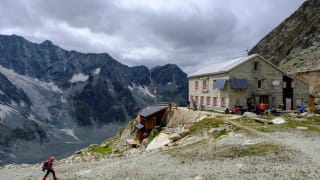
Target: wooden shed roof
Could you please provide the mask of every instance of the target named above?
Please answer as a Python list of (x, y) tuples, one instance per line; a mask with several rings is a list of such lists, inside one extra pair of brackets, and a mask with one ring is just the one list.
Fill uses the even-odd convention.
[(167, 108), (168, 107), (162, 106), (152, 106), (147, 109), (141, 112), (140, 115), (141, 116), (145, 118), (152, 116), (152, 115), (161, 111)]

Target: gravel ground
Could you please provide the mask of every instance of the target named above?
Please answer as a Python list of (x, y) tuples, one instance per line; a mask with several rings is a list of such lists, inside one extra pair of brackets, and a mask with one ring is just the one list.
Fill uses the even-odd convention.
[[(110, 179), (169, 179), (198, 179), (196, 180), (205, 179), (320, 179), (320, 134), (316, 132), (311, 133), (307, 131), (295, 130), (297, 131), (265, 133), (259, 132), (255, 135), (249, 135), (244, 132), (233, 132), (218, 139), (207, 138), (196, 143), (164, 150), (150, 152), (138, 153), (131, 155), (119, 157), (109, 157), (97, 161), (93, 159), (91, 162), (79, 162), (71, 161), (70, 158), (58, 161), (55, 168), (58, 178), (67, 180), (86, 179), (95, 179), (99, 180)], [(21, 180), (28, 180), (40, 179), (43, 175), (40, 164), (33, 165), (8, 165), (0, 168), (0, 179)], [(262, 154), (253, 154), (245, 155), (245, 150), (249, 148), (254, 149), (264, 145), (275, 147), (279, 147), (280, 150), (274, 151), (268, 151)], [(257, 132), (252, 129), (252, 132)]]

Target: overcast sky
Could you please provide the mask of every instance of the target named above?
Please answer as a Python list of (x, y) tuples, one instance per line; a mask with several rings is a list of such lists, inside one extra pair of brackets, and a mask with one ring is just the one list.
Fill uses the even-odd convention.
[(191, 73), (208, 64), (223, 60), (245, 56), (245, 50), (253, 47), (258, 41), (290, 15), (302, 4), (304, 0), (0, 0), (0, 34), (10, 35), (14, 34), (22, 36), (30, 41), (38, 43), (48, 39), (57, 45), (65, 49), (83, 52), (92, 52), (97, 53), (106, 52), (122, 63), (130, 66), (143, 65), (150, 67), (172, 63), (176, 64), (187, 73)]

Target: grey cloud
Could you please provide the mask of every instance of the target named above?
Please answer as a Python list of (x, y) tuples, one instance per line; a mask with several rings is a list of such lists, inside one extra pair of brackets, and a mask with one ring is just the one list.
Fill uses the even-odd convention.
[[(64, 48), (77, 50), (83, 52), (107, 52), (121, 62), (128, 65), (145, 65), (149, 67), (171, 63), (177, 64), (184, 70), (188, 72), (195, 71), (199, 68), (217, 61), (245, 55), (245, 49), (250, 48), (259, 40), (293, 12), (305, 0), (247, 0), (237, 1), (231, 0), (171, 1), (162, 9), (153, 8), (139, 5), (132, 7), (135, 3), (139, 2), (123, 0), (116, 1), (94, 0), (90, 1), (84, 0), (36, 0), (32, 1), (24, 0), (1, 0), (0, 5), (0, 33), (15, 34), (21, 35), (34, 42), (41, 42), (47, 39)], [(163, 2), (155, 0), (147, 3), (156, 3)]]
[(234, 29), (236, 22), (233, 14), (226, 13), (224, 14), (214, 14), (210, 17), (197, 16), (193, 16), (186, 18), (182, 16), (176, 15), (169, 15), (157, 17), (150, 19), (148, 26), (151, 27), (155, 34), (159, 35), (165, 40), (174, 44), (178, 48), (187, 46), (190, 47), (200, 46), (201, 47), (211, 45), (215, 43), (219, 43), (219, 39), (224, 36), (228, 36), (229, 33)]

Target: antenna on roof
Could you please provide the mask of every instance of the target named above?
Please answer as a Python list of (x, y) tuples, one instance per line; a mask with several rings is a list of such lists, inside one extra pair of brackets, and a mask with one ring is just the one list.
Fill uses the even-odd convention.
[(247, 48), (245, 49), (246, 53), (246, 56), (249, 56), (249, 49)]

